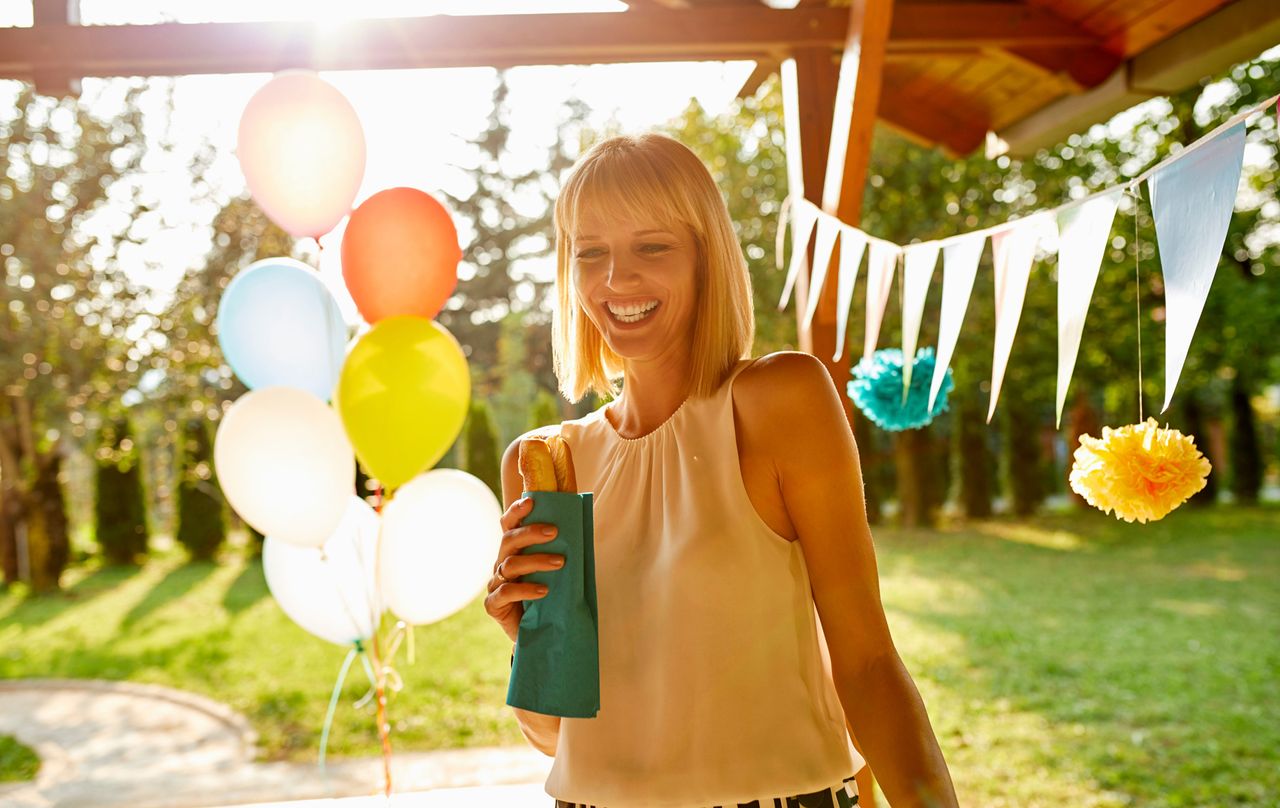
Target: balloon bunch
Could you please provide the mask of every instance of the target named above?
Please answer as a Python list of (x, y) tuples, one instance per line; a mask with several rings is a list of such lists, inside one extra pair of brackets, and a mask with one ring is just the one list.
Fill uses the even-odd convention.
[[(218, 426), (213, 457), (225, 498), (243, 520), (264, 535), (263, 564), (268, 587), (286, 615), (313, 635), (350, 648), (334, 689), (322, 739), (321, 766), (336, 701), (349, 665), (359, 656), (375, 693), (388, 796), (391, 790), (386, 689), (400, 690), (400, 678), (390, 663), (402, 639), (409, 638), (412, 662), (412, 625), (439, 621), (461, 609), (483, 590), (500, 541), (500, 503), (485, 483), (462, 470), (432, 468), (458, 437), (471, 399), (467, 360), (457, 340), (434, 319), (456, 288), (460, 252), (451, 216), (433, 196), (404, 186), (380, 191), (350, 210), (365, 171), (365, 139), (354, 108), (338, 90), (308, 70), (277, 74), (250, 99), (239, 124), (238, 157), (251, 194), (270, 218), (294, 236), (319, 239), (349, 214), (341, 248), (343, 280), (367, 326), (351, 341), (336, 300), (315, 269), (290, 258), (269, 258), (252, 264), (231, 280), (220, 301), (215, 328), (225, 359), (249, 391), (232, 404)], [(356, 459), (379, 485), (376, 509), (355, 492)], [(379, 631), (386, 610), (400, 618), (389, 637)]]

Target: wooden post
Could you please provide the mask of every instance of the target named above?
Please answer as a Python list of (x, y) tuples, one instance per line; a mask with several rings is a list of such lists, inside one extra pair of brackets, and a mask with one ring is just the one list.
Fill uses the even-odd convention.
[[(802, 195), (848, 224), (858, 224), (861, 219), (863, 193), (878, 105), (892, 10), (892, 0), (853, 0), (849, 13), (846, 41), (838, 64), (826, 48), (797, 48), (781, 68), (791, 194)], [(826, 365), (844, 404), (852, 429), (854, 418), (851, 401), (843, 393), (849, 379), (849, 359), (834, 360), (836, 334), (837, 288), (834, 271), (827, 273), (811, 328), (804, 328), (802, 322), (808, 299), (809, 272), (804, 270), (796, 280), (795, 301), (800, 350), (814, 354)], [(860, 806), (876, 806), (874, 777), (868, 765), (857, 776)], [(824, 660), (830, 675), (830, 659), (824, 636), (820, 637)], [(846, 722), (853, 745), (862, 753), (855, 735)]]

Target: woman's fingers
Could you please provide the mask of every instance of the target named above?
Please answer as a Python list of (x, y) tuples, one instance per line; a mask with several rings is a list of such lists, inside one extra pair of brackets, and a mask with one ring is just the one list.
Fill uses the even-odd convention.
[(491, 613), (502, 607), (515, 602), (543, 598), (547, 593), (547, 586), (539, 584), (517, 582), (513, 581), (499, 586), (488, 594), (485, 601), (486, 609)]
[(495, 568), (495, 573), (489, 581), (489, 592), (502, 583), (497, 576), (498, 571), (509, 581), (515, 581), (522, 576), (532, 572), (558, 569), (563, 566), (564, 556), (556, 554), (540, 553), (542, 554), (511, 555), (500, 561)]
[(518, 526), (521, 519), (528, 515), (532, 508), (532, 498), (523, 498), (517, 500), (505, 511), (500, 520), (504, 532), (510, 531)]
[(520, 550), (533, 545), (548, 542), (554, 539), (557, 532), (556, 526), (548, 523), (534, 523), (515, 528), (504, 533), (500, 545), (498, 561), (509, 556), (518, 554)]

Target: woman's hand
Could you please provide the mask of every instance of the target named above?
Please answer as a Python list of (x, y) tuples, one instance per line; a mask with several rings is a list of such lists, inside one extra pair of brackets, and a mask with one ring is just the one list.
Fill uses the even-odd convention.
[(550, 541), (556, 536), (556, 526), (548, 523), (534, 523), (521, 526), (521, 521), (531, 510), (532, 498), (515, 500), (502, 516), (500, 521), (504, 531), (494, 572), (489, 582), (485, 606), (486, 611), (502, 628), (512, 641), (516, 641), (520, 621), (524, 612), (523, 601), (544, 597), (548, 588), (540, 584), (519, 582), (519, 577), (532, 572), (559, 569), (565, 563), (562, 555), (544, 553), (521, 555), (519, 551), (526, 547)]

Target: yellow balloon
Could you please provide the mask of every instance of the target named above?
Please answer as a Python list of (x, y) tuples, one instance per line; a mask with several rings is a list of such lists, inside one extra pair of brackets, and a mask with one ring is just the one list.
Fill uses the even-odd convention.
[(387, 489), (394, 489), (435, 464), (448, 450), (462, 429), (470, 401), (470, 377), (465, 355), (455, 338), (442, 325), (423, 317), (404, 315), (382, 319), (359, 338), (344, 361), (333, 400), (349, 439), (362, 466)]

